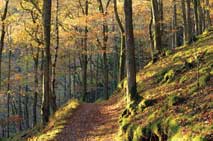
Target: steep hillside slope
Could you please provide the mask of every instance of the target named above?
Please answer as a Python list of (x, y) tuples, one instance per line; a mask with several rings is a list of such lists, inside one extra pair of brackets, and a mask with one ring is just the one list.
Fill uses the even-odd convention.
[(154, 64), (147, 65), (137, 76), (138, 86), (138, 91), (142, 97), (142, 101), (137, 105), (128, 105), (129, 114), (123, 114), (120, 120), (121, 129), (120, 132), (120, 136), (121, 140), (147, 141), (152, 140), (156, 140), (189, 141), (213, 140), (213, 77), (212, 79), (213, 71), (213, 31), (211, 28), (209, 31), (198, 37), (196, 42), (190, 46), (180, 47), (173, 51), (167, 51), (166, 56)]

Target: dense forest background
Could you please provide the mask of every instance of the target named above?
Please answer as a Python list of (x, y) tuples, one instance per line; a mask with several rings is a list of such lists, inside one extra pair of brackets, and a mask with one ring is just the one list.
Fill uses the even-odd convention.
[(8, 137), (26, 129), (32, 128), (38, 124), (46, 124), (49, 120), (49, 116), (70, 99), (74, 98), (82, 101), (91, 103), (103, 100), (109, 98), (120, 83), (128, 75), (128, 84), (130, 100), (136, 100), (137, 96), (134, 90), (136, 79), (135, 74), (150, 62), (154, 63), (180, 46), (191, 44), (197, 40), (196, 36), (201, 34), (205, 31), (212, 25), (213, 13), (213, 0), (125, 0), (125, 3), (121, 0), (47, 0), (46, 2), (41, 0), (0, 0), (0, 83), (0, 137)]

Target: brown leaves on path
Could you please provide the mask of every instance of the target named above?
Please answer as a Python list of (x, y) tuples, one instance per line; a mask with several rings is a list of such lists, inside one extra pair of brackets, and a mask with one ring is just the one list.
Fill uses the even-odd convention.
[(114, 97), (108, 101), (98, 104), (84, 104), (80, 105), (76, 111), (70, 116), (70, 118), (69, 122), (64, 129), (55, 139), (55, 140), (60, 141), (115, 141), (116, 136), (118, 133), (119, 125), (118, 121), (124, 105), (124, 103), (120, 98), (116, 97)]

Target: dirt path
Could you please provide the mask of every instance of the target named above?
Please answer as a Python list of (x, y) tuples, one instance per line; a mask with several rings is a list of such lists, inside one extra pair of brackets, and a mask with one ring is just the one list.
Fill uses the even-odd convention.
[(74, 112), (70, 118), (69, 123), (64, 129), (62, 133), (59, 134), (56, 138), (57, 141), (115, 141), (115, 136), (117, 135), (119, 126), (118, 124), (118, 120), (123, 108), (123, 102), (118, 102), (119, 98), (115, 98), (111, 100), (104, 103), (98, 104), (83, 104)]

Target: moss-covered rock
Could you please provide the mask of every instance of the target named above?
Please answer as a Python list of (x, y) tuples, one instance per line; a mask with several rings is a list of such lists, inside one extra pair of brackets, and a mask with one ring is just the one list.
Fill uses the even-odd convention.
[(207, 73), (205, 74), (200, 77), (199, 78), (199, 86), (202, 87), (206, 86), (208, 81), (210, 80), (210, 75), (211, 74)]
[(177, 95), (173, 94), (169, 96), (167, 100), (168, 100), (168, 106), (173, 106), (183, 102), (184, 100), (185, 99)]
[(169, 83), (170, 82), (174, 79), (175, 75), (175, 71), (172, 69), (170, 70), (165, 74), (161, 83)]

